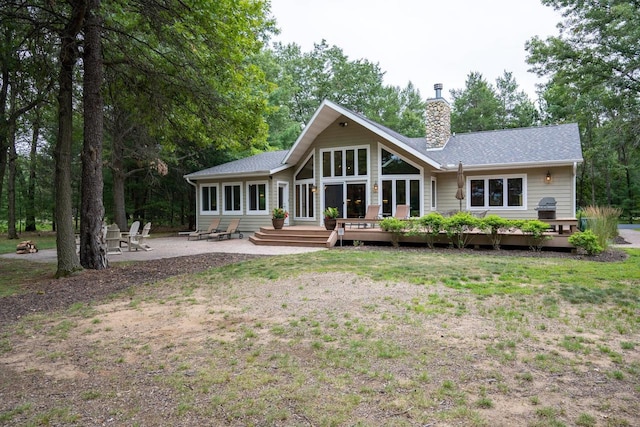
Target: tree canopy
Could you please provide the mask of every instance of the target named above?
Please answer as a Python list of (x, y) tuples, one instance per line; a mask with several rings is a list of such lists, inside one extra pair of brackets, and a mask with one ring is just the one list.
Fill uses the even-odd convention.
[(537, 123), (538, 114), (534, 105), (525, 92), (521, 91), (512, 73), (505, 71), (503, 75), (496, 79), (496, 87), (487, 82), (480, 72), (471, 72), (467, 77), (464, 89), (454, 89), (450, 91), (453, 102), (453, 108), (451, 122), (452, 132), (469, 132), (531, 126)]
[[(321, 41), (306, 53), (296, 44), (271, 44), (276, 22), (269, 16), (269, 0), (7, 0), (0, 3), (0, 211), (8, 220), (10, 235), (20, 211), (17, 207), (26, 198), (30, 211), (42, 207), (36, 216), (54, 222), (71, 258), (76, 249), (72, 234), (78, 227), (79, 215), (93, 217), (92, 225), (85, 234), (95, 236), (101, 209), (83, 210), (96, 202), (75, 180), (82, 175), (80, 157), (95, 165), (94, 186), (84, 189), (104, 202), (104, 218), (125, 228), (133, 218), (173, 225), (193, 226), (194, 190), (181, 178), (184, 174), (266, 150), (290, 148), (318, 106), (326, 98), (409, 137), (425, 136), (425, 101), (411, 81), (404, 87), (384, 85), (384, 71), (380, 65), (365, 58), (351, 59), (338, 47)], [(618, 1), (542, 0), (545, 5), (563, 11), (559, 35), (545, 39), (534, 37), (527, 43), (528, 61), (534, 72), (546, 79), (534, 104), (508, 71), (491, 83), (480, 73), (471, 71), (463, 88), (452, 89), (452, 132), (478, 131), (577, 121), (581, 130), (585, 163), (578, 169), (578, 200), (580, 205), (603, 203), (625, 207), (625, 213), (640, 212), (640, 4)], [(86, 71), (93, 57), (86, 55), (89, 43), (97, 39), (87, 32), (95, 9), (102, 71), (92, 75)], [(102, 98), (104, 119), (102, 136), (87, 126), (98, 111), (85, 108), (95, 107)], [(100, 89), (88, 98), (82, 78), (91, 77)], [(97, 196), (100, 187), (98, 168), (104, 181), (104, 195)], [(84, 147), (79, 143), (94, 134), (93, 143)], [(34, 217), (28, 218), (31, 230), (37, 225)]]
[(640, 57), (637, 52), (640, 45), (640, 4), (636, 2), (613, 0), (607, 2), (574, 0), (543, 0), (544, 4), (561, 11), (564, 19), (559, 25), (560, 35), (544, 39), (535, 36), (527, 43), (528, 61), (539, 75), (549, 78), (542, 91), (546, 109), (546, 121), (576, 121), (580, 124), (585, 160), (579, 184), (579, 204), (605, 204), (623, 207), (630, 217), (640, 209), (639, 191), (640, 151), (640, 117), (638, 113), (640, 100)]

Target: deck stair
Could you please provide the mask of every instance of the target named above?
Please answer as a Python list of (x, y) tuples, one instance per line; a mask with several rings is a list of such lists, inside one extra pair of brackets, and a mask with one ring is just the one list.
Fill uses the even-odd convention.
[(337, 238), (335, 232), (328, 231), (321, 227), (306, 227), (302, 226), (286, 227), (278, 230), (268, 226), (262, 227), (253, 235), (248, 238), (255, 245), (283, 246), (321, 247), (330, 247), (334, 246)]

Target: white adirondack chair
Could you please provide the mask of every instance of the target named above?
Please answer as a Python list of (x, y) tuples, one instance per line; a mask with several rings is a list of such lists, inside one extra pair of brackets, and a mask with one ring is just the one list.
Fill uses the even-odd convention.
[(137, 250), (140, 249), (146, 251), (153, 250), (148, 244), (146, 240), (149, 236), (151, 226), (151, 222), (147, 222), (144, 227), (141, 234), (137, 234), (134, 236), (130, 237), (129, 252), (133, 248)]
[(138, 221), (134, 221), (131, 226), (129, 231), (127, 232), (123, 232), (121, 233), (120, 242), (123, 243), (127, 244), (129, 251), (131, 250), (131, 239), (138, 235), (138, 231), (140, 226), (140, 222)]
[(121, 233), (117, 224), (111, 224), (106, 229), (106, 234), (105, 238), (107, 246), (107, 254), (122, 254), (122, 250), (120, 246)]

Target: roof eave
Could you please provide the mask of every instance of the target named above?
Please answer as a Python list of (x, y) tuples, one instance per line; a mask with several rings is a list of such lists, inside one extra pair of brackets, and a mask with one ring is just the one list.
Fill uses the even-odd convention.
[[(501, 170), (505, 169), (524, 168), (534, 168), (558, 166), (571, 166), (582, 163), (584, 159), (580, 158), (578, 159), (568, 159), (539, 162), (519, 162), (504, 164), (505, 163), (495, 164), (470, 165), (462, 163), (465, 171)], [(453, 165), (451, 164), (444, 167), (443, 172), (457, 172), (458, 164)]]
[(184, 175), (183, 178), (193, 181), (204, 180), (217, 179), (240, 178), (251, 177), (270, 176), (274, 174), (290, 168), (293, 166), (291, 165), (282, 165), (282, 166), (269, 170), (260, 171), (244, 172), (221, 173), (215, 174), (188, 175)]

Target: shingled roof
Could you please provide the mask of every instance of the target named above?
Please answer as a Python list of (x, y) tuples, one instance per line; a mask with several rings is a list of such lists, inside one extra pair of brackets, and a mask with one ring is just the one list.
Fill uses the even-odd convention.
[(289, 167), (289, 165), (283, 165), (283, 159), (289, 150), (282, 150), (278, 151), (266, 152), (249, 157), (233, 161), (216, 166), (186, 175), (185, 178), (193, 180), (212, 177), (223, 176), (269, 175)]
[(460, 161), (464, 164), (465, 168), (508, 167), (519, 165), (560, 164), (579, 163), (583, 161), (578, 127), (576, 123), (557, 125), (532, 127), (465, 133), (451, 136), (443, 148), (435, 149), (428, 149), (425, 138), (408, 138), (386, 127), (364, 117), (360, 116), (367, 123), (388, 134), (403, 145), (421, 154), (444, 169), (457, 168)]
[(266, 152), (189, 174), (184, 177), (193, 180), (205, 178), (226, 176), (270, 175), (278, 171), (294, 166), (301, 156), (315, 140), (316, 136), (339, 117), (343, 116), (375, 133), (382, 139), (421, 158), (426, 163), (438, 170), (446, 171), (456, 168), (459, 162), (463, 163), (466, 170), (516, 167), (562, 165), (581, 163), (583, 160), (578, 126), (574, 123), (558, 125), (510, 129), (460, 134), (451, 136), (443, 148), (428, 149), (425, 138), (408, 138), (355, 112), (328, 101), (324, 101), (291, 149), (287, 151)]
[[(577, 124), (558, 125), (499, 130), (453, 135), (442, 149), (435, 149), (427, 150), (425, 145), (425, 155), (435, 160), (448, 170), (452, 165), (457, 168), (458, 162), (462, 162), (466, 168), (480, 168), (514, 166), (564, 164), (578, 163), (582, 162), (582, 154), (578, 128)], [(413, 139), (413, 145), (424, 145), (424, 139)]]

